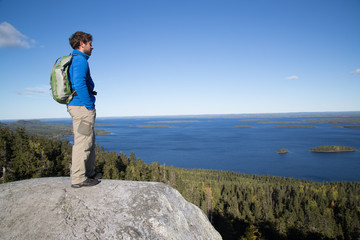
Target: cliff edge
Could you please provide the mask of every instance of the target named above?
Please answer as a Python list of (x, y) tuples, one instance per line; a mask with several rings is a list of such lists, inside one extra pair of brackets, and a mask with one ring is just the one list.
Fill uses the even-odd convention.
[(205, 215), (199, 208), (185, 200), (178, 191), (163, 183), (104, 180), (96, 186), (74, 189), (70, 187), (70, 179), (66, 177), (42, 178), (0, 184), (0, 233), (1, 239), (114, 239), (179, 239), (184, 240), (189, 239), (222, 239), (219, 234), (210, 223)]

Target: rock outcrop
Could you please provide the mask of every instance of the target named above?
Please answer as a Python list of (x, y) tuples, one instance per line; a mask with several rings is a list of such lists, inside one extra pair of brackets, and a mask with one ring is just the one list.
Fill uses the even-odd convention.
[(144, 239), (179, 239), (183, 240), (190, 239), (222, 239), (219, 234), (210, 223), (205, 215), (199, 208), (185, 200), (178, 191), (163, 183), (104, 180), (96, 186), (74, 189), (70, 187), (70, 179), (65, 177), (57, 178), (42, 178), (13, 182), (0, 185), (0, 233), (1, 239), (87, 239)]

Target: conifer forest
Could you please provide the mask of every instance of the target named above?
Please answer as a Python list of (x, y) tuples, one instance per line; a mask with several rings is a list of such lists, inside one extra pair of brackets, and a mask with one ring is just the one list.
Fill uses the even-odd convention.
[[(179, 191), (185, 199), (202, 209), (216, 229), (222, 235), (223, 239), (267, 239), (271, 240), (294, 239), (360, 240), (360, 182), (315, 182), (290, 178), (244, 174), (227, 171), (196, 169), (184, 169), (157, 163), (147, 164), (133, 153), (128, 156), (121, 152), (115, 152), (105, 151), (103, 147), (96, 146), (96, 171), (104, 173), (103, 178), (108, 179), (163, 182), (170, 185)], [(71, 163), (71, 144), (66, 140), (36, 135), (29, 135), (23, 127), (12, 130), (0, 123), (0, 183), (32, 178), (64, 176), (69, 176), (69, 167)]]

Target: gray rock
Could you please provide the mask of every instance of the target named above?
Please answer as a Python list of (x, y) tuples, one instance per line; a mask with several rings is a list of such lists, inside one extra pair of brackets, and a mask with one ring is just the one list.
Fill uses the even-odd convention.
[(210, 223), (205, 215), (199, 208), (185, 200), (178, 191), (162, 183), (104, 180), (96, 186), (74, 189), (70, 187), (70, 179), (65, 177), (57, 178), (42, 178), (13, 182), (0, 185), (0, 239), (7, 239), (93, 239), (179, 239), (184, 240), (189, 239), (222, 239), (219, 234)]

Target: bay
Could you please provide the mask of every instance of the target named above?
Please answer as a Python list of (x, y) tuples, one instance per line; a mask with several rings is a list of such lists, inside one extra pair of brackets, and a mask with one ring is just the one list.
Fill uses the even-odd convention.
[[(110, 135), (96, 136), (96, 142), (107, 151), (123, 152), (128, 155), (133, 152), (146, 163), (156, 162), (176, 167), (224, 170), (234, 171), (249, 174), (280, 176), (317, 181), (360, 181), (360, 129), (334, 128), (334, 126), (343, 126), (349, 124), (317, 123), (307, 123), (302, 121), (306, 118), (249, 119), (219, 118), (185, 118), (177, 119), (163, 117), (165, 118), (97, 118), (98, 127), (112, 133)], [(338, 153), (316, 153), (310, 152), (311, 148), (323, 145), (349, 146), (358, 150), (354, 152)], [(277, 128), (277, 126), (300, 125), (313, 126), (316, 128)], [(277, 151), (281, 148), (286, 148), (291, 151), (286, 154), (278, 154)], [(284, 124), (273, 123), (277, 121)]]

